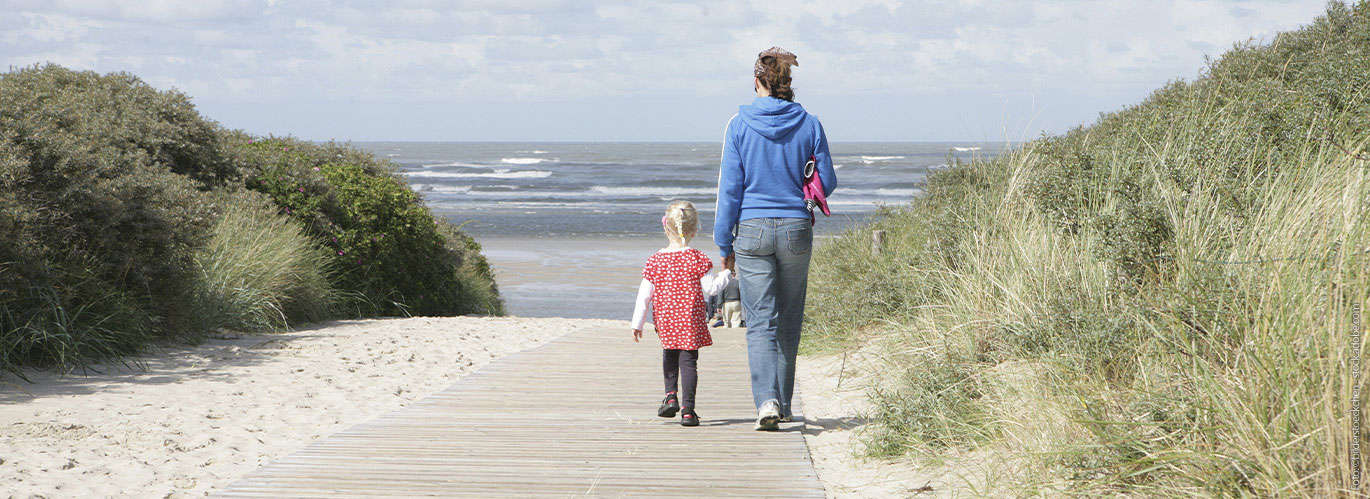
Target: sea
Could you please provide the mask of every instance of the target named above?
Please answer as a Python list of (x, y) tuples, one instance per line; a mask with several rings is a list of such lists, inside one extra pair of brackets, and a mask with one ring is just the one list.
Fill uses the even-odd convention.
[[(665, 244), (658, 221), (668, 203), (681, 199), (693, 202), (701, 217), (701, 235), (691, 245), (716, 256), (711, 238), (721, 149), (720, 143), (510, 142), (353, 142), (357, 146), (394, 163), (414, 191), (425, 200), (435, 215), (448, 219), (477, 240), (490, 261), (510, 313), (520, 316), (622, 318), (631, 313), (632, 299), (645, 257)], [(839, 183), (829, 201), (832, 217), (820, 217), (814, 229), (820, 239), (863, 223), (879, 213), (879, 207), (906, 204), (920, 193), (920, 181), (952, 159), (969, 160), (993, 155), (999, 147), (969, 142), (910, 142), (898, 143), (831, 143), (830, 148)]]

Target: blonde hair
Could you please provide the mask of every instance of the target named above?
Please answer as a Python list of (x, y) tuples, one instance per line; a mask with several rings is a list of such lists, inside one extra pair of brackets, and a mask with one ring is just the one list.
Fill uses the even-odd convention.
[(679, 200), (671, 203), (666, 210), (665, 217), (667, 222), (666, 227), (670, 229), (667, 233), (670, 239), (679, 241), (682, 245), (697, 234), (699, 224), (697, 210), (691, 202), (683, 200)]

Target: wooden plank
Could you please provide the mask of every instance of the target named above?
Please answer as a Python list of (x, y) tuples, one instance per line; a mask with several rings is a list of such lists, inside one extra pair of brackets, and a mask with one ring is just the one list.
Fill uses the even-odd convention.
[(654, 340), (634, 344), (622, 330), (590, 329), (573, 332), (536, 349), (499, 359), (442, 391), (406, 407), (321, 439), (244, 477), (217, 494), (223, 497), (311, 497), (460, 496), (493, 497), (564, 496), (637, 496), (824, 497), (802, 438), (803, 421), (796, 406), (796, 423), (783, 424), (780, 432), (753, 432), (753, 408), (742, 330), (714, 330), (715, 345), (701, 352), (698, 403), (703, 425), (690, 429), (654, 415), (661, 396), (660, 350)]

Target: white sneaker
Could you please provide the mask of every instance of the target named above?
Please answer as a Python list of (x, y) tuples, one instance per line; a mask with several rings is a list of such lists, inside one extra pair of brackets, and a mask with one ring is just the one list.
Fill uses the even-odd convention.
[(764, 403), (758, 412), (758, 418), (754, 429), (758, 431), (775, 431), (779, 429), (778, 423), (781, 418), (778, 402), (773, 399)]

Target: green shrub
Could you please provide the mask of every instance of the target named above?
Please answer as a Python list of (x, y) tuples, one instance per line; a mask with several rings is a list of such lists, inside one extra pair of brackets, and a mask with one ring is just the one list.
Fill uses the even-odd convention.
[(244, 133), (224, 130), (199, 115), (186, 96), (174, 91), (160, 92), (125, 72), (102, 75), (47, 65), (0, 74), (0, 370), (17, 374), (27, 366), (67, 369), (124, 357), (152, 341), (192, 339), (213, 328), (265, 331), (341, 315), (503, 313), (490, 271), (473, 240), (435, 220), (389, 165), (358, 149), (335, 144), (317, 145), (290, 139), (255, 140)]
[(269, 195), (285, 213), (300, 221), (328, 249), (338, 274), (338, 288), (364, 296), (359, 312), (365, 315), (442, 315), (503, 312), (494, 285), (478, 246), (454, 230), (444, 231), (419, 198), (394, 171), (392, 166), (356, 149), (336, 144), (317, 145), (289, 138), (252, 139), (242, 136), (230, 139), (243, 162), (246, 187)]
[(0, 332), (10, 347), (0, 368), (13, 369), (17, 364), (64, 365), (129, 353), (151, 336), (167, 333), (161, 320), (168, 315), (167, 305), (187, 287), (186, 272), (194, 249), (201, 244), (214, 217), (212, 205), (200, 189), (232, 178), (232, 169), (214, 138), (214, 125), (199, 118), (183, 95), (173, 92), (159, 92), (128, 74), (99, 75), (46, 65), (0, 75), (0, 204), (4, 208), (0, 223), (0, 317)]
[(503, 315), (505, 312), (494, 277), (494, 272), (481, 252), (481, 246), (471, 237), (445, 220), (440, 220), (438, 227), (444, 239), (448, 264), (456, 268), (458, 278), (450, 282), (461, 287), (457, 298), (463, 304), (463, 313), (491, 315)]

